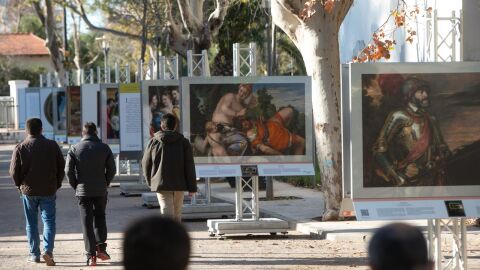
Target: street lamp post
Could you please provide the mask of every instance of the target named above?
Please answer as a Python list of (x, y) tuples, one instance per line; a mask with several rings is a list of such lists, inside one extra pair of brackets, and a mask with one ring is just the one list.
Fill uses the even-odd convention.
[(106, 83), (110, 83), (109, 77), (108, 63), (108, 59), (109, 47), (109, 43), (104, 37), (102, 40), (102, 46), (104, 53), (104, 62), (105, 68), (104, 66), (105, 77), (105, 81)]
[(109, 47), (109, 43), (105, 37), (106, 36), (102, 36), (104, 37), (96, 38), (97, 41), (101, 41), (103, 43), (101, 43), (104, 54), (104, 67), (105, 83), (110, 83), (109, 77), (108, 64), (108, 59)]
[(154, 41), (156, 48), (156, 68), (157, 66), (156, 75), (157, 73), (156, 79), (159, 80), (160, 78), (160, 60), (159, 49), (161, 40), (161, 36), (157, 34), (157, 35), (154, 36)]

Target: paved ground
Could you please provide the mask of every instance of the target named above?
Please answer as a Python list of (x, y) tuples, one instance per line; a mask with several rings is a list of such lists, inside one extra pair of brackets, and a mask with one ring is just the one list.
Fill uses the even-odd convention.
[[(323, 208), (321, 193), (312, 190), (295, 188), (275, 181), (275, 196), (296, 196), (302, 198), (297, 200), (279, 200), (261, 203), (261, 208), (266, 214), (286, 219), (299, 231), (291, 230), (287, 237), (269, 235), (233, 237), (223, 240), (209, 237), (205, 220), (189, 221), (185, 222), (192, 239), (193, 252), (190, 269), (366, 269), (366, 247), (371, 231), (384, 223), (364, 222), (317, 222), (311, 219), (320, 216)], [(0, 214), (0, 269), (43, 269), (48, 267), (42, 265), (34, 265), (26, 262), (28, 251), (24, 228), (24, 218), (18, 194), (7, 173), (11, 152), (11, 146), (0, 145), (0, 194), (2, 210)], [(58, 263), (57, 269), (84, 269), (83, 242), (78, 212), (73, 192), (66, 183), (58, 193), (57, 206), (57, 237), (54, 254)], [(130, 222), (142, 216), (157, 214), (158, 209), (147, 209), (141, 206), (140, 197), (122, 197), (118, 188), (111, 188), (107, 213), (107, 221), (109, 229), (109, 249), (112, 259), (109, 263), (103, 263), (97, 268), (104, 269), (122, 269), (122, 233)], [(469, 269), (480, 269), (480, 237), (477, 230), (469, 233)], [(212, 194), (220, 199), (233, 200), (233, 190), (225, 183), (214, 183), (212, 189)], [(444, 256), (448, 259), (449, 254), (445, 248)], [(448, 249), (449, 241), (445, 240), (444, 243)], [(425, 224), (417, 221), (420, 226)], [(321, 236), (328, 238), (322, 240)]]

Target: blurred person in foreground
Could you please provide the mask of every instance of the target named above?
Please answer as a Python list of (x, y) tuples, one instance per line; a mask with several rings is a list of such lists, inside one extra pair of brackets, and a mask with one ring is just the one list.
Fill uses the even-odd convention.
[(172, 114), (169, 113), (162, 116), (161, 121), (161, 130), (155, 133), (149, 142), (144, 152), (142, 160), (142, 167), (145, 178), (152, 191), (156, 192), (160, 207), (161, 214), (171, 217), (180, 222), (184, 196), (184, 192), (188, 191), (190, 196), (194, 195), (197, 190), (195, 168), (191, 144), (183, 135), (176, 131), (177, 124), (177, 118)]
[(110, 257), (106, 250), (107, 230), (105, 212), (108, 199), (108, 194), (107, 189), (115, 175), (116, 171), (115, 163), (112, 152), (109, 146), (101, 142), (97, 135), (96, 125), (91, 122), (85, 122), (82, 132), (82, 140), (68, 151), (65, 171), (68, 180), (75, 192), (78, 202), (82, 227), (88, 266), (95, 266), (97, 263), (97, 258), (103, 260), (109, 260)]
[(123, 245), (124, 256), (123, 261), (125, 270), (144, 269), (169, 270), (186, 270), (189, 262), (191, 248), (189, 235), (184, 227), (178, 222), (167, 217), (155, 216), (140, 219), (135, 222), (126, 230)]
[(58, 145), (55, 141), (47, 139), (42, 135), (42, 121), (37, 118), (29, 118), (26, 123), (26, 130), (27, 136), (24, 141), (17, 145), (13, 152), (10, 167), (10, 174), (13, 179), (16, 186), (21, 194), (26, 222), (26, 229), (27, 237), (30, 248), (30, 254), (28, 261), (34, 263), (40, 263), (40, 241), (38, 227), (38, 210), (40, 209), (43, 226), (43, 252), (42, 256), (45, 262), (49, 266), (53, 266), (56, 264), (53, 258), (53, 253), (56, 230), (56, 192), (61, 187), (61, 183), (64, 177), (63, 167), (65, 166), (63, 155)]
[(369, 258), (369, 264), (372, 270), (434, 270), (434, 264), (428, 257), (427, 243), (423, 234), (419, 229), (410, 225), (402, 223), (392, 223), (381, 228), (376, 231), (369, 244), (368, 250)]

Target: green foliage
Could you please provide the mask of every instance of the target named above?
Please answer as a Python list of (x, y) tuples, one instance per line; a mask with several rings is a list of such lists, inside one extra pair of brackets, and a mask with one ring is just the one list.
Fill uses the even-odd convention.
[(13, 66), (11, 60), (6, 58), (0, 58), (0, 70), (3, 72), (0, 72), (0, 96), (9, 96), (9, 88), (8, 81), (13, 80), (26, 80), (30, 81), (30, 85), (33, 86), (39, 85), (39, 74), (42, 74), (46, 72), (46, 68), (40, 67), (29, 69), (24, 69)]
[(266, 33), (268, 21), (268, 15), (262, 6), (262, 0), (256, 0), (244, 1), (236, 0), (231, 4), (222, 26), (219, 30), (216, 42), (217, 42), (216, 51), (219, 52), (215, 55), (213, 74), (216, 75), (232, 75), (233, 69), (233, 43), (239, 43), (246, 44), (250, 42), (254, 42), (257, 44), (258, 52), (261, 54), (265, 48), (261, 47), (266, 41)]
[(30, 32), (43, 39), (47, 38), (46, 37), (45, 29), (44, 29), (40, 20), (36, 15), (32, 14), (28, 14), (23, 16), (22, 16), (20, 20), (18, 30), (19, 32), (28, 33)]

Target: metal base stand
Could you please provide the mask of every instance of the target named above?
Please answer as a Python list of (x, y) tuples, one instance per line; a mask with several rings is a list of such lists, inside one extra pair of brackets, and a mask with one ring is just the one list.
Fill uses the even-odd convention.
[[(191, 200), (187, 195), (184, 200), (184, 204), (182, 212), (182, 219), (195, 219), (218, 218), (229, 218), (233, 217), (235, 212), (235, 208), (232, 204), (228, 203), (220, 202), (211, 203), (211, 197), (210, 178), (205, 178), (204, 193), (202, 194), (196, 194)], [(150, 209), (159, 207), (158, 199), (154, 192), (150, 192), (146, 193), (142, 193), (142, 199), (143, 205)]]
[(127, 173), (128, 174), (124, 175), (120, 174), (121, 168), (120, 161), (121, 160), (117, 159), (117, 173), (116, 178), (124, 178), (125, 180), (136, 181), (134, 182), (120, 183), (120, 194), (124, 196), (139, 196), (143, 193), (151, 190), (143, 179), (143, 175), (141, 170), (139, 170), (139, 174), (133, 175), (131, 173), (131, 164), (129, 160), (128, 160), (126, 165)]
[(150, 189), (145, 183), (141, 182), (135, 182), (133, 183), (121, 183), (120, 186), (120, 194), (127, 197), (130, 196), (130, 197), (135, 196), (141, 196), (144, 192), (148, 192), (151, 190)]
[[(287, 234), (289, 227), (288, 222), (277, 218), (259, 218), (259, 209), (258, 176), (254, 176), (250, 177), (236, 177), (236, 194), (235, 192), (236, 203), (235, 207), (236, 211), (236, 215), (235, 219), (224, 219), (208, 220), (207, 223), (211, 237), (216, 236), (222, 237), (228, 234), (240, 234), (263, 233), (269, 233), (273, 235), (277, 233)], [(248, 201), (243, 198), (243, 191), (244, 187), (250, 187), (251, 191), (251, 197)], [(246, 214), (251, 214), (251, 219), (246, 219), (242, 218)]]
[[(432, 219), (428, 220), (428, 233), (429, 253), (430, 257), (435, 263), (435, 270), (446, 269), (452, 269), (459, 270), (468, 269), (467, 262), (467, 236), (465, 220), (464, 218), (453, 218), (449, 219)], [(442, 227), (452, 234), (452, 250), (451, 259), (442, 264)]]

